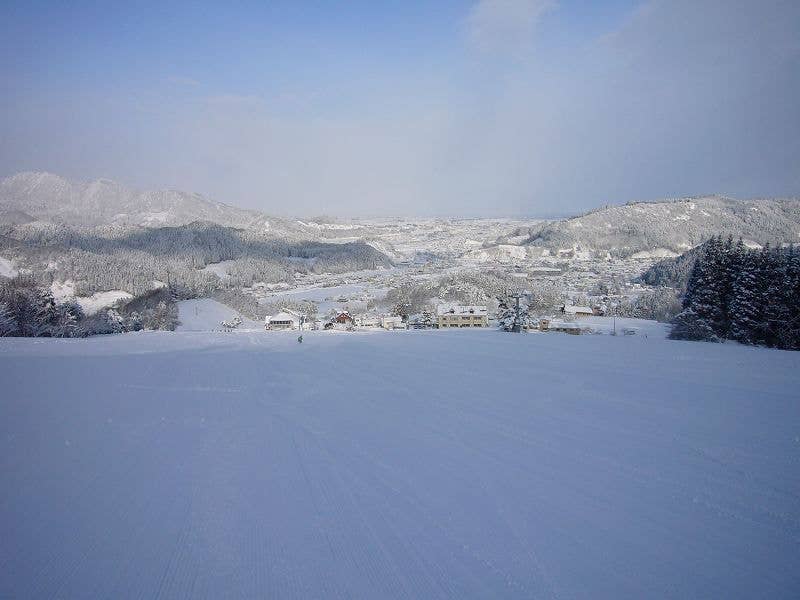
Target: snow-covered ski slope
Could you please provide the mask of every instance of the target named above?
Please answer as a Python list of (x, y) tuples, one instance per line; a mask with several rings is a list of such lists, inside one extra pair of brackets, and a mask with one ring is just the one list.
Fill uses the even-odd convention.
[(243, 321), (237, 329), (246, 330), (264, 329), (263, 323), (258, 323), (245, 317), (233, 309), (221, 303), (209, 298), (184, 300), (177, 303), (179, 324), (177, 328), (178, 331), (218, 331), (226, 329), (221, 322), (231, 321), (237, 316)]
[(293, 333), (140, 333), (80, 340), (0, 340), (0, 598), (798, 598), (800, 583), (800, 353), (629, 336), (512, 335), (489, 331), (411, 331), (392, 334), (307, 332), (301, 345)]

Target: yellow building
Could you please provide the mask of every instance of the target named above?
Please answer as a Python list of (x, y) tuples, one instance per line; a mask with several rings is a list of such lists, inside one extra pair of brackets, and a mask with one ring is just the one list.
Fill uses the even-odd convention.
[(488, 327), (488, 312), (486, 306), (450, 306), (442, 305), (437, 308), (437, 327), (441, 329), (446, 328), (483, 328)]

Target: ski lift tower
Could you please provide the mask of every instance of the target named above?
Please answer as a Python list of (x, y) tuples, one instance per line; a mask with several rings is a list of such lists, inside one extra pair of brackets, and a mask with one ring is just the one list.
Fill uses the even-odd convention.
[(524, 294), (517, 292), (509, 293), (509, 297), (515, 299), (515, 319), (511, 331), (515, 333), (520, 333), (522, 330), (522, 326), (520, 316), (520, 299)]

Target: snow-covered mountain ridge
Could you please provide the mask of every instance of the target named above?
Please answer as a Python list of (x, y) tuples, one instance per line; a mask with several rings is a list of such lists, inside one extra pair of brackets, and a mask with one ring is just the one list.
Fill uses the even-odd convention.
[(118, 225), (135, 225), (149, 227), (178, 226), (197, 221), (209, 221), (222, 225), (260, 230), (276, 237), (317, 237), (316, 231), (297, 222), (267, 216), (260, 212), (236, 207), (210, 200), (199, 194), (175, 190), (161, 190), (139, 191), (107, 179), (99, 179), (89, 182), (76, 182), (47, 172), (22, 172), (0, 181), (0, 214), (13, 214), (17, 223), (23, 215), (34, 219), (81, 226)]
[(576, 217), (559, 221), (543, 223), (528, 230), (527, 245), (554, 252), (577, 249), (585, 251), (607, 252), (617, 256), (631, 256), (637, 253), (650, 253), (654, 256), (667, 256), (671, 253), (679, 254), (702, 243), (714, 235), (727, 234), (742, 238), (751, 245), (756, 245), (800, 242), (800, 199), (770, 199), (740, 200), (718, 196), (709, 196), (667, 201), (631, 203), (621, 206), (604, 207)]

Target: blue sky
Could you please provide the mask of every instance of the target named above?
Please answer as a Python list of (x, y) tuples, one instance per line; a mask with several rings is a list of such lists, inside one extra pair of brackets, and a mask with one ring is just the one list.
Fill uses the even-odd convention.
[(550, 0), (446, 0), (435, 2), (343, 2), (117, 3), (4, 2), (0, 13), (0, 176), (23, 170), (47, 170), (79, 179), (114, 178), (139, 188), (170, 187), (198, 191), (219, 200), (281, 214), (565, 215), (607, 203), (706, 193), (758, 196), (800, 194), (800, 44), (800, 8), (796, 2), (735, 0), (562, 1)]

